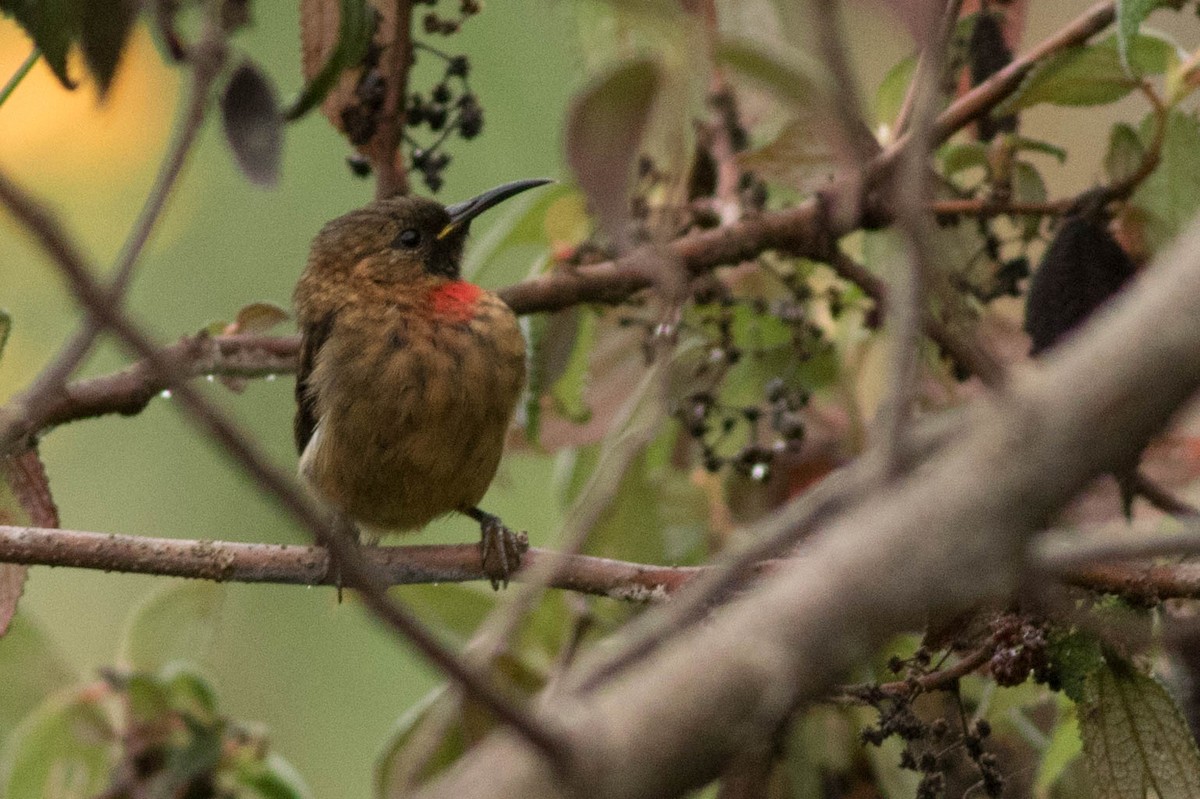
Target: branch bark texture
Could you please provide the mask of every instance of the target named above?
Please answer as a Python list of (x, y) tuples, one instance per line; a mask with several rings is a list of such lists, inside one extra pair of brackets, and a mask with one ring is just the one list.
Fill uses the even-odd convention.
[(545, 699), (541, 713), (571, 742), (576, 783), (564, 781), (523, 740), (501, 733), (491, 736), (420, 796), (568, 796), (582, 784), (589, 796), (626, 799), (675, 796), (714, 777), (742, 748), (775, 729), (795, 708), (829, 690), (837, 676), (896, 631), (919, 626), (925, 618), (963, 611), (981, 600), (1003, 597), (1015, 587), (1027, 539), (1094, 476), (1126, 465), (1200, 385), (1200, 311), (1190, 299), (1200, 288), (1200, 225), (1194, 225), (1165, 257), (1115, 306), (1042, 364), (1017, 371), (1003, 390), (964, 411), (961, 434), (895, 484), (827, 525), (822, 534), (741, 598), (716, 612), (709, 623), (682, 633), (645, 659), (589, 693), (562, 693)]

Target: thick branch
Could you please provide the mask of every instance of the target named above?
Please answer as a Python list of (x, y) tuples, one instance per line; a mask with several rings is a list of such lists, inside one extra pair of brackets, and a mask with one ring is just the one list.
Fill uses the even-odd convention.
[[(1008, 594), (1018, 582), (1025, 542), (1094, 477), (1128, 463), (1200, 386), (1200, 311), (1190, 299), (1200, 290), (1200, 225), (1193, 225), (1176, 246), (1112, 307), (1038, 365), (1015, 371), (1001, 395), (973, 404), (961, 418), (964, 430), (897, 484), (849, 510), (756, 587), (591, 693), (560, 694), (546, 702), (546, 713), (571, 741), (591, 797), (673, 797), (713, 777), (746, 743), (772, 730), (798, 705), (824, 694), (843, 671), (898, 630), (916, 627), (930, 614), (944, 616)], [(499, 733), (481, 743), (421, 796), (455, 797), (477, 793), (484, 785), (494, 797), (571, 795), (572, 786), (561, 783), (526, 743)]]
[[(0, 562), (80, 568), (230, 582), (318, 585), (339, 585), (343, 580), (324, 547), (155, 538), (29, 527), (0, 526)], [(622, 600), (646, 602), (664, 599), (694, 577), (703, 568), (651, 566), (580, 555), (567, 555), (532, 547), (522, 558), (523, 571), (513, 577), (517, 582), (547, 560), (554, 563), (553, 587)], [(478, 544), (447, 545), (360, 547), (363, 557), (388, 585), (458, 582), (490, 579), (483, 571)]]

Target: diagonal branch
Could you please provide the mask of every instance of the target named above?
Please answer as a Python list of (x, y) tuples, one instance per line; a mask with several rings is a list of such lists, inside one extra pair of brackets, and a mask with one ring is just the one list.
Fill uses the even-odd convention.
[[(1015, 371), (1003, 396), (974, 403), (959, 416), (964, 429), (887, 490), (880, 491), (825, 524), (820, 534), (759, 584), (613, 679), (585, 693), (560, 693), (546, 701), (545, 711), (574, 744), (577, 763), (585, 764), (588, 795), (603, 798), (673, 797), (714, 777), (747, 741), (768, 733), (798, 706), (825, 694), (840, 675), (895, 632), (920, 625), (928, 615), (945, 616), (1006, 595), (1017, 585), (1028, 539), (1097, 475), (1127, 463), (1200, 387), (1200, 310), (1191, 299), (1200, 289), (1200, 223), (1193, 223), (1166, 255), (1106, 311), (1037, 366)], [(502, 733), (489, 736), (419, 797), (469, 796), (473, 786), (489, 784), (491, 797), (568, 796), (577, 786), (564, 784), (524, 742)]]

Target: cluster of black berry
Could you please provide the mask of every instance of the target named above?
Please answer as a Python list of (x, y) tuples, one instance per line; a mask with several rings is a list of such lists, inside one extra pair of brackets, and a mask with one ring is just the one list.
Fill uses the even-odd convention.
[(422, 175), (423, 181), (431, 191), (438, 191), (443, 183), (442, 173), (451, 161), (451, 156), (441, 148), (451, 134), (456, 133), (466, 141), (479, 135), (483, 126), (483, 110), (468, 83), (470, 65), (466, 56), (447, 54), (426, 44), (418, 42), (414, 44), (417, 51), (428, 53), (444, 61), (445, 69), (442, 78), (425, 94), (414, 91), (407, 100), (405, 110), (405, 125), (414, 130), (423, 127), (435, 136), (431, 143), (423, 146), (406, 133), (405, 138), (411, 149), (411, 168)]
[[(804, 388), (791, 385), (779, 376), (765, 383), (762, 401), (745, 405), (731, 405), (721, 401), (717, 393), (728, 372), (744, 358), (765, 358), (769, 353), (759, 347), (735, 341), (734, 310), (741, 305), (760, 317), (771, 315), (795, 329), (790, 350), (801, 360), (811, 349), (812, 332), (799, 304), (793, 302), (771, 303), (758, 299), (740, 300), (725, 295), (718, 300), (703, 296), (697, 301), (700, 307), (711, 306), (691, 327), (698, 329), (707, 339), (707, 356), (697, 364), (694, 376), (697, 382), (714, 388), (692, 392), (675, 410), (675, 415), (699, 448), (700, 460), (708, 471), (716, 472), (727, 466), (742, 475), (758, 481), (769, 477), (774, 459), (779, 453), (799, 448), (806, 432), (801, 412), (810, 400)], [(730, 454), (732, 441), (745, 442)]]
[(985, 718), (968, 723), (955, 687), (951, 689), (959, 705), (961, 723), (955, 724), (943, 716), (926, 722), (914, 712), (913, 702), (925, 691), (920, 680), (931, 672), (932, 654), (923, 646), (910, 659), (892, 658), (887, 666), (896, 675), (905, 674), (902, 683), (892, 684), (886, 691), (883, 686), (868, 686), (856, 692), (857, 696), (877, 710), (880, 716), (879, 724), (864, 729), (859, 735), (864, 743), (880, 747), (889, 737), (898, 736), (905, 744), (899, 764), (904, 769), (920, 773), (921, 777), (916, 796), (920, 799), (937, 799), (945, 794), (948, 776), (968, 760), (973, 766), (985, 795), (994, 799), (1002, 794), (1004, 782), (996, 755), (984, 750), (983, 741), (991, 735), (990, 725)]
[[(448, 36), (458, 32), (466, 19), (479, 13), (482, 5), (476, 0), (460, 0), (457, 18), (443, 16), (433, 11), (427, 12), (423, 18), (423, 29), (427, 34)], [(421, 5), (434, 6), (438, 5), (438, 0), (415, 0), (416, 4)]]

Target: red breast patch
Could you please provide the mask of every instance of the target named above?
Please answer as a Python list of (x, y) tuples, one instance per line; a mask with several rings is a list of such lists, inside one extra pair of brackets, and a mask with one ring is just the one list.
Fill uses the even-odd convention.
[(476, 303), (482, 293), (482, 289), (474, 284), (459, 280), (446, 283), (430, 292), (429, 299), (433, 314), (440, 318), (458, 322), (470, 320), (474, 315)]

